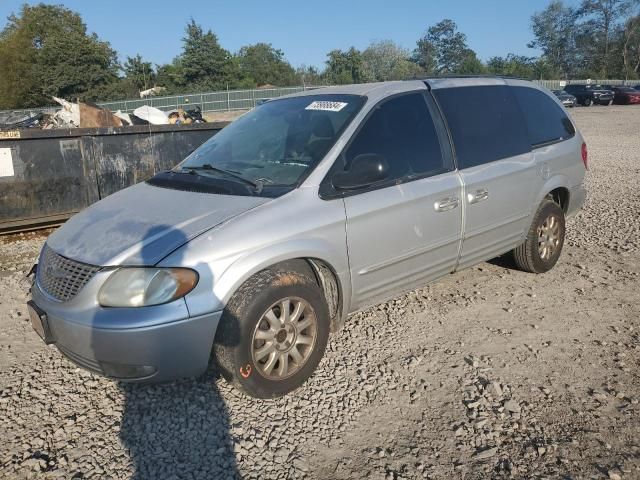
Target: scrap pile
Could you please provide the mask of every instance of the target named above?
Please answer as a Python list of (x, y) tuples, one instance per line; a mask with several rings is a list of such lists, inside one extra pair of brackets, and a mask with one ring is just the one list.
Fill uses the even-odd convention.
[(55, 111), (51, 109), (36, 111), (16, 113), (12, 112), (0, 114), (0, 130), (15, 130), (29, 128), (51, 129), (60, 128), (84, 128), (119, 127), (133, 125), (160, 125), (167, 124), (184, 125), (206, 122), (198, 105), (188, 111), (181, 108), (172, 110), (166, 112), (151, 106), (146, 105), (138, 108), (131, 113), (124, 113), (119, 110), (114, 113), (107, 109), (94, 104), (81, 102), (73, 103), (57, 97), (52, 98), (62, 107)]

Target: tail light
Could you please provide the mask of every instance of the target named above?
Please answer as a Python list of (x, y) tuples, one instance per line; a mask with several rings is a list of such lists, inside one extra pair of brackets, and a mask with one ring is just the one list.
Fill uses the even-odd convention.
[(588, 169), (588, 152), (586, 143), (583, 142), (581, 148), (581, 153), (582, 159), (585, 169), (589, 170)]

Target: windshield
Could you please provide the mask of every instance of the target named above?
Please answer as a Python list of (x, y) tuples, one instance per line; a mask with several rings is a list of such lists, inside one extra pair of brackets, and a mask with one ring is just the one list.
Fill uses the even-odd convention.
[(325, 155), (364, 103), (365, 97), (354, 95), (319, 94), (272, 100), (259, 106), (237, 119), (197, 149), (175, 168), (174, 172), (189, 173), (231, 182), (241, 182), (259, 192), (274, 187), (294, 187), (305, 178)]

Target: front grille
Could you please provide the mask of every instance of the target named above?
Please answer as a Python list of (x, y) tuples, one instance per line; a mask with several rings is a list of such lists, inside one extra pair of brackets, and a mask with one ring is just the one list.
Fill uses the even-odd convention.
[(40, 289), (51, 297), (59, 301), (67, 301), (74, 297), (101, 268), (101, 267), (86, 264), (69, 259), (58, 254), (51, 249), (45, 244), (41, 254), (37, 270), (37, 282)]

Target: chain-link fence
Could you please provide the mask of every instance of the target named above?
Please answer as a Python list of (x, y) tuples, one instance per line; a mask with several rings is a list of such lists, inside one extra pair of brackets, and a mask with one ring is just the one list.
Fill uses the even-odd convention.
[[(234, 90), (167, 96), (158, 96), (145, 98), (106, 102), (98, 102), (97, 104), (114, 112), (119, 110), (124, 113), (130, 113), (139, 107), (147, 105), (166, 111), (181, 108), (187, 108), (197, 105), (205, 112), (247, 110), (256, 106), (257, 102), (274, 98), (306, 90), (320, 88), (316, 86), (299, 86), (295, 87), (267, 88), (245, 90)], [(4, 112), (0, 111), (0, 115), (11, 112), (17, 114), (21, 113), (38, 112), (54, 113), (60, 106), (49, 106), (40, 108), (13, 110)]]
[(100, 103), (99, 105), (114, 111), (120, 110), (125, 113), (129, 113), (141, 106), (148, 105), (165, 111), (180, 108), (188, 108), (192, 105), (198, 105), (203, 112), (245, 110), (253, 108), (259, 100), (265, 100), (299, 92), (307, 89), (318, 88), (307, 86), (293, 87), (269, 88), (246, 90), (231, 90), (214, 92), (168, 96)]
[[(212, 92), (155, 97), (98, 103), (98, 105), (115, 112), (119, 110), (125, 113), (131, 113), (138, 107), (147, 105), (155, 107), (165, 111), (180, 108), (188, 108), (192, 105), (198, 105), (203, 112), (246, 110), (253, 108), (260, 101), (298, 92), (308, 89), (321, 88), (317, 86), (299, 86), (295, 87), (269, 88), (241, 90), (231, 90)], [(639, 81), (609, 80), (589, 80), (535, 80), (533, 82), (551, 90), (563, 88), (565, 84), (576, 84), (584, 83), (614, 85), (637, 84)], [(39, 108), (16, 110), (0, 112), (0, 116), (4, 114), (15, 113), (43, 112), (52, 113), (61, 107), (55, 106)]]
[(561, 80), (535, 80), (532, 82), (551, 90), (562, 90), (566, 84), (585, 84), (589, 83), (593, 85), (623, 85), (627, 84), (634, 85), (638, 83), (638, 81), (612, 80), (591, 79), (589, 80), (583, 79), (581, 80), (577, 79), (565, 81)]

